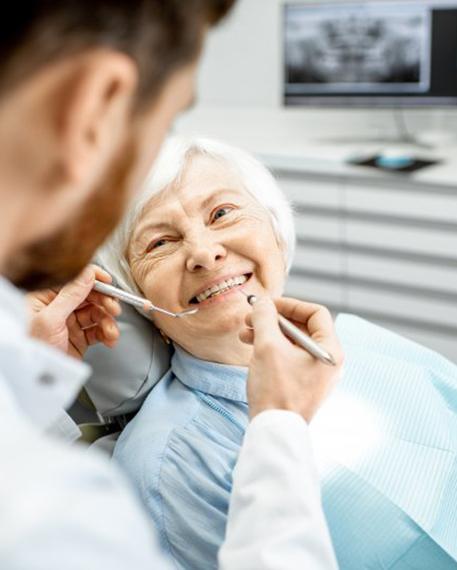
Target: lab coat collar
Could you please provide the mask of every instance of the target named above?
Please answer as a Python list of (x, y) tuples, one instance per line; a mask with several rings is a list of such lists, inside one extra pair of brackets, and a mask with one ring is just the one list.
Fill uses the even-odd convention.
[(64, 411), (75, 399), (82, 385), (90, 375), (90, 366), (71, 358), (47, 345), (29, 337), (27, 333), (28, 320), (24, 295), (5, 279), (0, 277), (0, 381), (12, 394), (17, 408), (37, 426), (42, 430), (57, 430), (65, 433), (68, 437), (76, 435), (76, 428)]
[(246, 386), (248, 368), (237, 366), (221, 364), (202, 360), (190, 354), (178, 345), (175, 345), (175, 352), (172, 358), (171, 367), (174, 374), (180, 381), (191, 389), (200, 391), (210, 395), (240, 402), (247, 403)]

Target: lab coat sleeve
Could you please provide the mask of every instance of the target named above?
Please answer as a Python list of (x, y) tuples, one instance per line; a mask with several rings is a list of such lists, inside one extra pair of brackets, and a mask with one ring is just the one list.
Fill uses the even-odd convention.
[(294, 568), (302, 570), (332, 570), (338, 568), (322, 508), (317, 468), (314, 463), (307, 424), (299, 415), (289, 411), (271, 410), (262, 413), (255, 417), (248, 428), (233, 477), (233, 486), (225, 541), (219, 553), (219, 566), (221, 570), (289, 570)]
[(172, 564), (163, 556), (153, 529), (120, 473), (102, 457), (76, 448), (72, 449), (28, 433), (21, 434), (17, 429), (13, 445), (2, 445), (2, 468), (0, 475), (0, 528), (2, 537), (0, 543), (0, 568), (11, 570), (91, 570), (107, 568), (114, 570), (133, 569), (137, 570), (170, 569)]

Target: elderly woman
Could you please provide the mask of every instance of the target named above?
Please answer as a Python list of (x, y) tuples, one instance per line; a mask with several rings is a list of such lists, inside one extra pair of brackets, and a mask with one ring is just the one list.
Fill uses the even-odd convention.
[[(213, 141), (171, 139), (164, 148), (140, 198), (101, 255), (101, 261), (125, 289), (140, 293), (155, 303), (175, 311), (198, 307), (198, 314), (184, 319), (171, 319), (158, 313), (152, 318), (166, 340), (175, 344), (171, 366), (119, 439), (114, 456), (130, 476), (160, 531), (162, 546), (172, 555), (177, 568), (203, 570), (217, 567), (217, 552), (225, 533), (232, 473), (248, 421), (246, 377), (252, 349), (246, 319), (251, 310), (243, 293), (281, 297), (294, 250), (294, 227), (290, 206), (270, 174), (260, 163), (241, 151)], [(346, 570), (373, 568), (438, 570), (457, 568), (457, 371), (454, 366), (429, 351), (355, 317), (344, 316), (337, 325), (347, 355), (343, 381), (313, 423), (315, 449), (319, 458), (324, 506), (339, 564)], [(287, 561), (278, 561), (278, 568), (288, 568)]]

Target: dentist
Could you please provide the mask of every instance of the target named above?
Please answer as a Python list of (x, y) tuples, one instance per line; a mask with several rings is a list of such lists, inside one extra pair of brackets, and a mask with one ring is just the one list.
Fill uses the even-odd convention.
[[(99, 342), (112, 346), (119, 335), (115, 321), (120, 309), (116, 302), (92, 291), (95, 277), (110, 282), (109, 275), (86, 264), (118, 221), (135, 188), (139, 186), (175, 116), (192, 103), (197, 63), (207, 29), (221, 20), (230, 9), (234, 0), (130, 0), (81, 0), (74, 2), (38, 1), (12, 3), (2, 25), (0, 88), (0, 451), (0, 568), (11, 570), (169, 568), (165, 553), (159, 552), (154, 534), (129, 488), (113, 465), (93, 452), (63, 445), (57, 434), (72, 436), (76, 428), (62, 410), (70, 405), (90, 372), (80, 360), (89, 345)], [(333, 354), (338, 364), (334, 369), (319, 363), (285, 339), (278, 328), (275, 304), (265, 299), (255, 305), (252, 315), (254, 353), (247, 383), (251, 420), (236, 468), (226, 541), (220, 553), (221, 569), (334, 569), (336, 564), (320, 503), (319, 486), (310, 446), (307, 425), (337, 378), (343, 360), (330, 315), (322, 307), (291, 301), (277, 305), (283, 314), (302, 325)], [(39, 290), (26, 301), (21, 290)]]

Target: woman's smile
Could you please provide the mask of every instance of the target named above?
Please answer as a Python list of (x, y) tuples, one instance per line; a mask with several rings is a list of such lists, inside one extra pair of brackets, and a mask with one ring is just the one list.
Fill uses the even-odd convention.
[(251, 272), (234, 275), (231, 275), (213, 280), (213, 282), (205, 285), (190, 299), (189, 304), (198, 304), (199, 308), (203, 307), (227, 300), (227, 297), (231, 296), (235, 293), (239, 292), (239, 289), (245, 285), (252, 276)]

